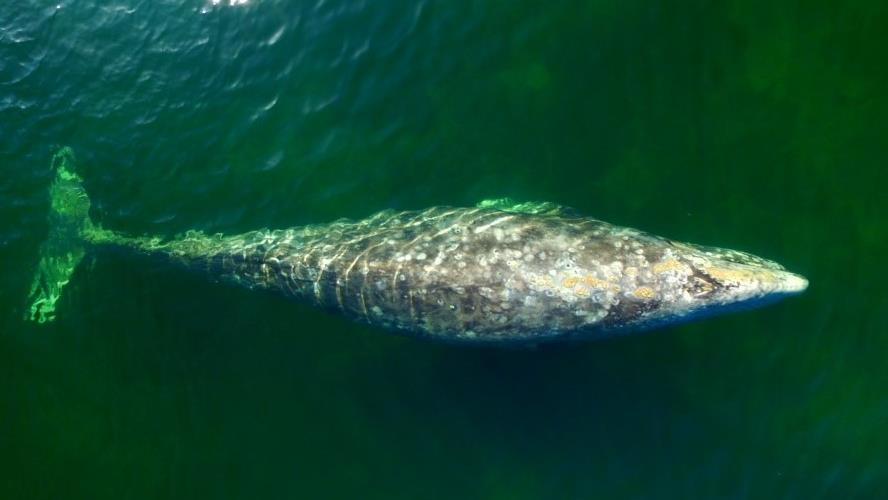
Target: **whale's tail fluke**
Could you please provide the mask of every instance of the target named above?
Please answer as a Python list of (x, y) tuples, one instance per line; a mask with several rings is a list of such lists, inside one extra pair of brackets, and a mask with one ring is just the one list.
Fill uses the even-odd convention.
[(90, 201), (82, 184), (82, 180), (74, 171), (74, 152), (66, 146), (55, 153), (52, 159), (52, 167), (55, 177), (50, 187), (49, 233), (39, 250), (40, 259), (32, 283), (25, 315), (27, 320), (43, 323), (51, 321), (55, 318), (55, 308), (64, 288), (85, 254), (84, 231), (92, 226), (89, 217)]

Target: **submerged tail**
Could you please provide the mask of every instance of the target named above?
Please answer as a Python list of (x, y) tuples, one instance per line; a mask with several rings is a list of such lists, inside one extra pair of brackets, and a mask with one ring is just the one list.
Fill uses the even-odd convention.
[(40, 323), (52, 321), (55, 317), (55, 308), (65, 286), (85, 253), (84, 231), (92, 227), (89, 215), (90, 202), (82, 183), (82, 179), (73, 171), (74, 161), (73, 151), (67, 147), (63, 147), (52, 157), (52, 168), (56, 176), (50, 188), (49, 232), (39, 251), (40, 259), (31, 287), (29, 297), (29, 306), (25, 313), (26, 319)]

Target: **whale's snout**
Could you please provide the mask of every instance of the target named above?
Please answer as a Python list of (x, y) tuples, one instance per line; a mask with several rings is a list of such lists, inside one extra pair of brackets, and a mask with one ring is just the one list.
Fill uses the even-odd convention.
[(716, 292), (704, 300), (707, 306), (720, 304), (729, 309), (747, 309), (775, 302), (793, 295), (798, 295), (807, 289), (809, 282), (804, 276), (788, 271), (778, 263), (753, 255), (742, 252), (718, 249), (723, 253), (714, 255), (711, 250), (706, 252), (699, 268), (715, 285)]
[(803, 275), (783, 271), (777, 278), (778, 285), (775, 289), (775, 292), (793, 295), (801, 293), (807, 289), (809, 282)]
[[(685, 319), (738, 310), (745, 310), (772, 303), (804, 292), (810, 283), (804, 276), (787, 270), (777, 262), (741, 251), (671, 241), (670, 257), (652, 266), (654, 270), (666, 269), (672, 271), (659, 274), (660, 286), (668, 292), (673, 283), (679, 283), (683, 290), (680, 299), (672, 301), (672, 306), (668, 308), (672, 313)], [(681, 267), (668, 260), (675, 257), (689, 267)]]

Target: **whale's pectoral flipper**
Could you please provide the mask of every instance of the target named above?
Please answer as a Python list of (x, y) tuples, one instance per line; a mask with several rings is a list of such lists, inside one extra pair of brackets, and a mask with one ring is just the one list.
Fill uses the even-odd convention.
[(91, 225), (89, 218), (90, 201), (82, 184), (82, 180), (73, 170), (74, 156), (70, 148), (64, 147), (53, 156), (52, 163), (55, 178), (50, 188), (50, 199), (49, 230), (47, 238), (42, 244), (39, 251), (40, 258), (29, 293), (29, 305), (26, 311), (26, 319), (42, 323), (54, 320), (55, 308), (65, 286), (85, 254), (84, 243), (82, 237), (83, 231)]
[(480, 208), (485, 208), (494, 209), (506, 212), (518, 213), (536, 215), (552, 215), (568, 217), (577, 216), (578, 212), (573, 208), (550, 202), (519, 202), (510, 198), (499, 198), (495, 199), (487, 199), (479, 202), (475, 205)]

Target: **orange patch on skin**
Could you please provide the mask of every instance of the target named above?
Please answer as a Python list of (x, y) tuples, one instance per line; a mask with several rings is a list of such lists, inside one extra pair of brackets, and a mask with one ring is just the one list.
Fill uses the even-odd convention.
[(583, 282), (588, 286), (592, 288), (603, 289), (607, 289), (616, 292), (620, 291), (620, 288), (618, 284), (608, 281), (599, 279), (591, 275), (588, 275), (583, 278)]
[(578, 278), (574, 277), (567, 277), (562, 280), (562, 285), (566, 287), (571, 288), (575, 286), (578, 282)]
[(638, 298), (643, 299), (649, 299), (654, 297), (654, 292), (651, 288), (647, 287), (639, 287), (634, 290), (633, 295)]
[(721, 281), (741, 282), (742, 281), (754, 279), (759, 276), (757, 274), (751, 271), (743, 270), (728, 269), (716, 267), (712, 267), (705, 269), (705, 272), (711, 276)]
[(669, 271), (678, 270), (682, 270), (686, 268), (686, 266), (675, 259), (670, 258), (664, 261), (660, 262), (656, 264), (652, 268), (655, 273), (661, 273)]
[(594, 288), (608, 288), (609, 282), (597, 278), (591, 275), (587, 275), (583, 278), (583, 282), (587, 285)]

